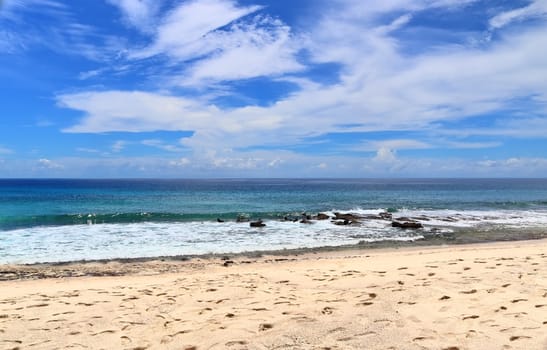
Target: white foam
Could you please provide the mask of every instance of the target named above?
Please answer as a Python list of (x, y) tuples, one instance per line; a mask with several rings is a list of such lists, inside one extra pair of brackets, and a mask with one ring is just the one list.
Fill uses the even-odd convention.
[[(0, 232), (0, 263), (24, 263), (163, 256), (217, 253), (235, 253), (248, 251), (277, 250), (306, 247), (333, 246), (385, 240), (414, 240), (422, 238), (425, 233), (441, 228), (440, 232), (448, 232), (453, 229), (465, 227), (478, 227), (482, 225), (499, 225), (505, 227), (547, 227), (547, 211), (466, 211), (462, 212), (446, 210), (403, 210), (393, 214), (393, 218), (402, 217), (426, 217), (430, 220), (420, 220), (425, 225), (423, 230), (403, 230), (391, 227), (391, 221), (366, 219), (358, 226), (339, 226), (332, 224), (330, 220), (316, 221), (312, 224), (303, 224), (295, 222), (265, 221), (267, 226), (263, 228), (251, 228), (248, 223), (224, 222), (226, 223), (206, 222), (105, 224), (46, 227), (36, 227)], [(349, 212), (361, 215), (376, 215), (384, 210), (362, 210), (358, 208)]]
[(470, 228), (487, 225), (495, 225), (507, 227), (541, 227), (547, 225), (547, 211), (543, 210), (531, 211), (499, 210), (482, 211), (476, 210), (463, 211), (447, 210), (410, 210), (406, 209), (398, 212), (393, 215), (394, 218), (399, 217), (418, 217), (423, 216), (429, 219), (421, 223), (427, 226), (435, 226), (461, 228), (470, 227)]
[[(246, 223), (228, 222), (224, 223), (208, 222), (108, 224), (63, 226), (55, 227), (36, 227), (2, 232), (0, 239), (1, 254), (0, 263), (25, 263), (137, 257), (142, 257), (237, 252), (307, 247), (332, 246), (358, 243), (365, 238), (372, 241), (388, 238), (387, 231), (389, 222), (378, 222), (360, 227), (356, 226), (336, 226), (326, 220), (308, 224), (274, 221), (265, 221), (267, 226), (263, 228), (252, 228)], [(413, 239), (405, 233), (399, 232), (400, 238)], [(397, 234), (392, 234), (393, 238), (398, 238)]]

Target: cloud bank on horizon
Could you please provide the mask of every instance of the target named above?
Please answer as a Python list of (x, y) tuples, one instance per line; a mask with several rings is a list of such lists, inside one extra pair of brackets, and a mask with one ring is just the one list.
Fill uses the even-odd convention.
[(0, 79), (4, 80), (0, 138), (0, 177), (266, 177), (537, 176), (547, 175), (547, 0), (521, 1), (450, 0), (333, 1), (199, 0), (111, 0), (69, 3), (53, 0), (4, 0), (0, 8)]

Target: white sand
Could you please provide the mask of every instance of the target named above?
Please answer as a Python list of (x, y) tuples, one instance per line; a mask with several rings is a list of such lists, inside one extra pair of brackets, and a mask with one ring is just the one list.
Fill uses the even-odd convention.
[[(547, 349), (547, 240), (428, 248), (355, 251), (311, 254), (295, 257), (264, 257), (247, 264), (244, 258), (234, 260), (235, 264), (225, 267), (216, 259), (177, 263), (176, 272), (157, 272), (167, 266), (160, 262), (141, 263), (140, 273), (117, 277), (80, 277), (0, 282), (0, 349), (359, 349)], [(118, 263), (110, 263), (98, 268), (114, 270), (121, 267)]]

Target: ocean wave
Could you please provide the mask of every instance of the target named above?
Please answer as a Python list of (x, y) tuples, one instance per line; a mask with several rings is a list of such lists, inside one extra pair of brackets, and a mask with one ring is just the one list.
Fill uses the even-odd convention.
[[(211, 253), (235, 253), (248, 251), (277, 250), (308, 247), (351, 245), (363, 242), (398, 241), (411, 241), (438, 237), (449, 239), (451, 233), (464, 229), (470, 232), (531, 228), (544, 228), (547, 224), (547, 211), (491, 211), (418, 210), (401, 208), (392, 214), (392, 219), (379, 216), (385, 209), (355, 209), (343, 211), (360, 217), (357, 224), (337, 226), (330, 220), (313, 220), (307, 224), (283, 219), (283, 213), (259, 213), (267, 226), (260, 228), (250, 227), (249, 223), (234, 221), (239, 213), (226, 213), (230, 220), (217, 223), (215, 215), (202, 216), (209, 220), (196, 220), (193, 216), (179, 214), (173, 215), (144, 213), (127, 215), (107, 215), (113, 222), (99, 222), (105, 215), (78, 215), (63, 219), (71, 223), (60, 225), (36, 226), (0, 231), (0, 263), (23, 263), (141, 257), (206, 254)], [(415, 220), (423, 224), (422, 229), (403, 229), (392, 226), (392, 220)], [(333, 217), (338, 209), (324, 212)], [(75, 224), (71, 220), (75, 218), (81, 223)], [(138, 220), (133, 223), (126, 220)], [(291, 213), (298, 216), (302, 213)]]
[(121, 213), (86, 213), (8, 217), (0, 217), (0, 231), (46, 226), (92, 225), (105, 224), (154, 223), (210, 222), (221, 221), (225, 222), (234, 221), (238, 218), (270, 220), (289, 221), (298, 221), (305, 215), (313, 216), (321, 212), (333, 218), (336, 213), (351, 213), (369, 219), (384, 213), (390, 213), (394, 218), (401, 217), (410, 217), (417, 221), (421, 221), (430, 226), (465, 227), (470, 227), (481, 223), (519, 225), (534, 225), (547, 224), (547, 210), (542, 208), (534, 210), (501, 209), (497, 210), (469, 210), (402, 208), (378, 208), (374, 209), (355, 207), (351, 209), (332, 209), (319, 212), (294, 211), (290, 212), (283, 211), (271, 212), (233, 212), (211, 213), (173, 213), (151, 212)]

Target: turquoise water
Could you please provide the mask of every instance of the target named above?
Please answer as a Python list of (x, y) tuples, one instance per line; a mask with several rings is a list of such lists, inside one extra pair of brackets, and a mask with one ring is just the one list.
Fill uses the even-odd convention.
[[(524, 229), (545, 227), (547, 223), (547, 179), (408, 179), (386, 180), (376, 179), (240, 180), (0, 180), (0, 262), (29, 262), (208, 253), (350, 244), (362, 241), (420, 239), (435, 232), (444, 232), (463, 227), (481, 229), (507, 227)], [(281, 221), (284, 216), (296, 217), (304, 212), (312, 214), (320, 212), (332, 213), (336, 211), (370, 215), (389, 210), (395, 216), (422, 216), (424, 229), (413, 232), (391, 228), (390, 222), (371, 220), (349, 227), (335, 226), (329, 221), (306, 225)], [(237, 216), (264, 220), (267, 226), (258, 231), (245, 224), (233, 222)], [(226, 222), (218, 224), (217, 217)]]

